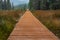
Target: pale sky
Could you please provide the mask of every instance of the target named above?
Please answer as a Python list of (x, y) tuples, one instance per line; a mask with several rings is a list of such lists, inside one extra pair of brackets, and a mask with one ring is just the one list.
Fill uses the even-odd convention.
[(12, 4), (12, 1), (15, 6), (20, 4), (29, 3), (29, 0), (10, 0)]

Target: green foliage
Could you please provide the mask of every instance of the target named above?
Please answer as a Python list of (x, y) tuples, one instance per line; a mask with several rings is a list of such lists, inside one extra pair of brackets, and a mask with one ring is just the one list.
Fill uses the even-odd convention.
[(14, 27), (14, 26), (16, 22), (13, 18), (9, 16), (10, 17), (4, 16), (0, 16), (0, 40), (7, 40), (8, 37)]
[(4, 3), (3, 0), (0, 0), (0, 10), (10, 10), (11, 9), (11, 5), (10, 0), (4, 0)]
[(36, 10), (53, 10), (60, 9), (60, 0), (37, 0), (39, 1), (35, 0), (30, 0), (29, 6), (30, 4), (30, 9), (33, 8)]
[(8, 7), (7, 8), (9, 11), (11, 9), (11, 5), (10, 0), (7, 0), (6, 4), (7, 3), (6, 5), (8, 5), (4, 7)]
[(0, 0), (0, 11), (2, 8), (2, 2), (1, 1), (3, 0)]
[[(21, 15), (22, 17), (22, 13), (23, 14), (21, 10), (11, 10), (7, 11), (9, 10), (3, 10), (5, 11), (0, 10), (0, 40), (7, 40), (7, 39), (12, 31), (15, 25), (20, 17)], [(17, 20), (17, 21), (16, 22), (16, 20)]]

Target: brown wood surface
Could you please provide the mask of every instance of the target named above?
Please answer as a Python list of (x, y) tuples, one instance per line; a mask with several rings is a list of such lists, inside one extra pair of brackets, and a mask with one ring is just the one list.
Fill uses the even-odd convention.
[(7, 40), (59, 40), (56, 36), (43, 25), (37, 18), (33, 16), (31, 12), (28, 10), (27, 10), (24, 15), (20, 18), (19, 22), (17, 23), (14, 29)]

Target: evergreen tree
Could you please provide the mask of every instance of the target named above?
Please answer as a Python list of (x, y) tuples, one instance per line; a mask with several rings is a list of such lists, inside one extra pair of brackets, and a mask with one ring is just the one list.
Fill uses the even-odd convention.
[(32, 2), (34, 1), (30, 0), (29, 5), (30, 5), (29, 8), (30, 9), (34, 8), (33, 7), (32, 3), (33, 4)]
[(0, 0), (0, 9), (5, 10), (10, 10), (11, 9), (11, 5), (10, 0)]
[(2, 8), (2, 0), (0, 0), (0, 11)]
[(7, 5), (7, 9), (10, 10), (11, 9), (11, 5), (10, 0), (7, 0), (7, 4), (5, 5)]
[[(60, 9), (60, 0), (34, 0), (30, 0), (30, 9), (32, 9), (32, 8), (36, 10), (40, 9), (44, 9), (43, 10), (47, 9), (51, 10), (51, 9), (55, 10), (56, 9)], [(38, 3), (36, 2), (38, 1)], [(39, 6), (36, 6), (37, 5)], [(38, 9), (36, 9), (36, 8), (37, 8)]]
[(40, 2), (42, 1), (38, 1), (38, 4), (37, 9), (40, 10)]
[(14, 6), (12, 2), (11, 8), (14, 9)]
[(4, 6), (2, 6), (5, 11), (7, 9), (6, 0), (4, 0), (3, 5)]

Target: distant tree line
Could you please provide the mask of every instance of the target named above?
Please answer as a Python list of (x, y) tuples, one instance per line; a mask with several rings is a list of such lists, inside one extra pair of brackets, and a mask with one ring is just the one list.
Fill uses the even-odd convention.
[(60, 0), (30, 0), (29, 6), (30, 4), (30, 9), (43, 10), (53, 10), (60, 9)]
[(0, 10), (8, 10), (12, 9), (12, 4), (11, 6), (10, 0), (0, 0)]

